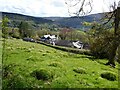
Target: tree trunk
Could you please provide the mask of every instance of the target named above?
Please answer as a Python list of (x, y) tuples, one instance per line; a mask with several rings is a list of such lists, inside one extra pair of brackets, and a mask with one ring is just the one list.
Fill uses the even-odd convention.
[(107, 64), (105, 65), (111, 65), (109, 66), (115, 67), (115, 58), (117, 49), (119, 45), (118, 41), (115, 39), (117, 38), (115, 38), (112, 43), (112, 45), (111, 49), (109, 53), (109, 60)]
[(120, 36), (119, 33), (119, 29), (120, 15), (120, 7), (118, 7), (114, 12), (115, 17), (114, 21), (115, 25), (114, 30), (114, 39), (112, 43), (112, 45), (109, 56), (109, 60), (107, 64), (105, 65), (109, 65), (115, 67), (115, 60), (116, 52), (120, 42), (119, 40)]
[(120, 46), (119, 44), (117, 51), (117, 61), (120, 65)]

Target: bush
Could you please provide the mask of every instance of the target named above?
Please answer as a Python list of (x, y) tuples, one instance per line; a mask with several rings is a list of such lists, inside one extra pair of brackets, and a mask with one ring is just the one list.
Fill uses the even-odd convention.
[(86, 73), (85, 69), (81, 68), (77, 68), (73, 69), (74, 72), (82, 74), (86, 74)]
[(20, 39), (20, 35), (19, 32), (14, 32), (12, 36), (14, 38)]
[(80, 49), (82, 50), (78, 49), (71, 48), (60, 46), (55, 46), (48, 44), (47, 44), (43, 42), (36, 42), (50, 47), (51, 47), (56, 49), (69, 52), (79, 54), (91, 55), (90, 50), (86, 50)]
[(101, 74), (101, 77), (111, 81), (115, 81), (116, 79), (116, 75), (111, 72), (105, 72)]
[(48, 80), (53, 78), (52, 72), (51, 74), (49, 71), (48, 71), (44, 69), (39, 69), (41, 70), (36, 70), (31, 73), (31, 75), (39, 80)]

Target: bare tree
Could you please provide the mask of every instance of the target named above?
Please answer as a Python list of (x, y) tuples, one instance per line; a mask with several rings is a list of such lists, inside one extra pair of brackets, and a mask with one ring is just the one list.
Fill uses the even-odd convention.
[[(109, 53), (109, 60), (107, 64), (106, 62), (106, 65), (110, 65), (114, 67), (115, 66), (115, 62), (114, 57), (115, 59), (116, 51), (117, 49), (120, 44), (120, 31), (119, 27), (120, 19), (120, 2), (119, 0), (118, 6), (116, 5), (115, 1), (111, 6), (110, 4), (110, 9), (112, 9), (112, 11), (111, 11), (109, 16), (110, 16), (107, 22), (106, 21), (103, 25), (107, 24), (114, 16), (114, 37), (112, 43), (111, 42), (112, 46), (111, 49)], [(74, 13), (71, 13), (76, 15), (78, 15), (76, 16), (83, 15), (90, 13), (92, 10), (92, 4), (93, 0), (66, 0), (65, 2), (68, 6), (68, 11), (70, 14), (70, 7), (73, 7), (79, 5), (79, 9)], [(84, 8), (87, 7), (88, 5), (90, 9), (88, 9), (90, 10), (86, 12)], [(118, 7), (116, 9), (116, 6)], [(72, 3), (73, 2), (75, 3)]]
[[(65, 2), (68, 6), (68, 11), (70, 15), (73, 14), (79, 16), (80, 15), (84, 15), (89, 14), (92, 10), (92, 4), (93, 0), (65, 0)], [(77, 7), (77, 10), (73, 12), (72, 13), (70, 9), (73, 7)], [(87, 10), (86, 8), (87, 6)]]

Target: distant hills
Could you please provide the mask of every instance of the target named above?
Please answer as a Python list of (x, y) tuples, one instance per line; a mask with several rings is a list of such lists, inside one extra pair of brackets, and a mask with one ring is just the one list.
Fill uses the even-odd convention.
[(86, 16), (78, 17), (77, 16), (73, 17), (43, 17), (46, 19), (54, 21), (54, 23), (60, 24), (60, 25), (74, 28), (83, 28), (83, 24), (81, 23), (86, 22), (93, 22), (94, 21), (99, 22), (100, 20), (104, 15), (103, 13), (98, 13), (100, 14), (94, 14)]
[(45, 24), (43, 23), (54, 24), (59, 25), (63, 27), (68, 27), (82, 29), (83, 27), (82, 23), (85, 22), (93, 22), (94, 21), (99, 22), (99, 21), (103, 16), (104, 14), (103, 13), (88, 15), (89, 16), (75, 17), (77, 16), (73, 17), (36, 17), (24, 15), (15, 13), (2, 12), (2, 16), (6, 16), (12, 21), (19, 23), (23, 20), (24, 21), (34, 22), (34, 24)]
[(34, 21), (34, 22), (39, 24), (44, 23), (52, 23), (54, 21), (46, 19), (40, 17), (36, 17), (24, 15), (15, 13), (2, 12), (2, 16), (6, 16), (11, 20), (17, 21), (15, 20), (19, 21), (23, 21), (21, 20), (28, 21)]

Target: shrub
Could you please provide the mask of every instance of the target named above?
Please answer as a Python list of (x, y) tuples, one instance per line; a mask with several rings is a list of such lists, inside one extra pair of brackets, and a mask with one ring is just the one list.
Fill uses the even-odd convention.
[(81, 68), (77, 68), (73, 69), (74, 72), (82, 74), (86, 74), (86, 73), (85, 69)]
[(31, 75), (39, 80), (48, 80), (53, 78), (52, 72), (51, 74), (49, 71), (48, 71), (44, 69), (39, 69), (41, 70), (36, 70), (31, 73)]
[(14, 38), (20, 39), (20, 35), (19, 32), (14, 32), (12, 36)]
[(101, 74), (101, 77), (111, 81), (115, 81), (116, 79), (116, 75), (111, 72), (105, 72)]
[(69, 52), (79, 54), (91, 55), (91, 54), (90, 50), (85, 50), (81, 49), (83, 50), (71, 48), (60, 46), (55, 46), (48, 44), (47, 44), (43, 42), (37, 42), (39, 43), (53, 48), (60, 50)]

